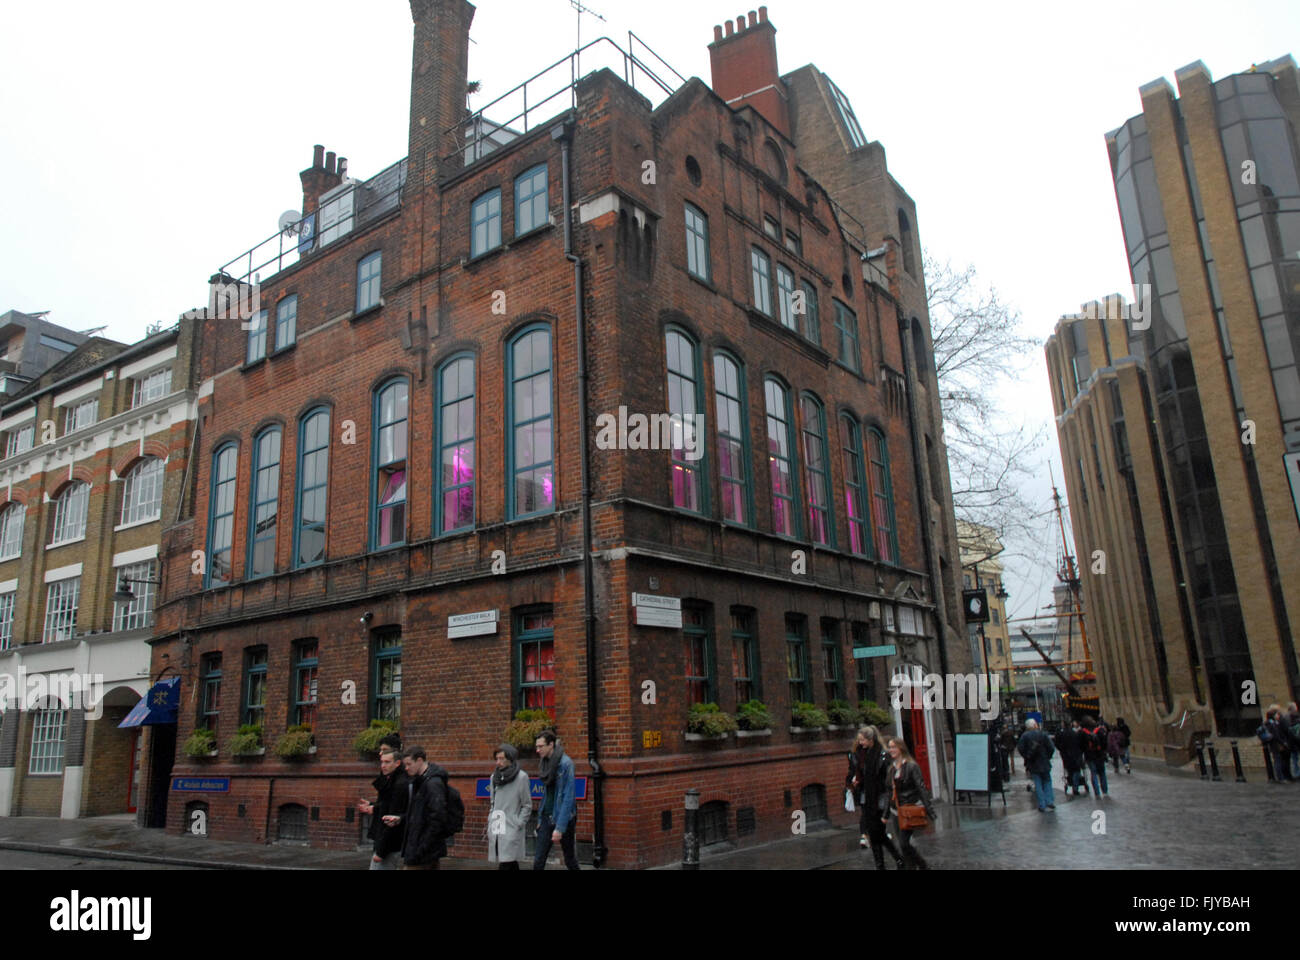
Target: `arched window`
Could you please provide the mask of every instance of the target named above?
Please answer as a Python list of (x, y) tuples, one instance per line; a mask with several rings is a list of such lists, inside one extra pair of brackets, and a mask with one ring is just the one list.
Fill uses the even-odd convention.
[(56, 500), (51, 546), (79, 539), (85, 536), (90, 486), (82, 481), (66, 486)]
[(508, 514), (511, 519), (552, 511), (555, 505), (553, 443), (551, 334), (548, 327), (532, 327), (520, 333), (509, 345), (507, 358), (508, 416), (511, 432), (508, 447)]
[(126, 473), (124, 480), (121, 524), (127, 524), (156, 520), (161, 516), (164, 472), (164, 461), (155, 457), (149, 457), (140, 461)]
[(671, 485), (673, 506), (695, 512), (704, 512), (703, 477), (701, 437), (697, 428), (700, 376), (697, 359), (698, 353), (695, 343), (680, 330), (670, 328), (665, 335), (668, 407), (671, 433)]
[[(435, 468), (438, 472), (437, 531), (443, 533), (472, 528), (475, 521), (475, 364), (471, 357), (461, 356), (447, 361), (440, 369), (438, 381), (437, 419), (439, 462)], [(545, 168), (541, 167), (541, 175), (545, 177)]]
[(717, 425), (719, 467), (722, 501), (722, 516), (725, 521), (748, 525), (752, 523), (752, 500), (749, 469), (750, 455), (743, 370), (733, 358), (723, 353), (714, 353), (714, 379)]
[(373, 487), (375, 499), (372, 520), (372, 549), (380, 549), (403, 543), (405, 539), (407, 487), (408, 413), (409, 388), (405, 379), (391, 381), (376, 392), (374, 415), (374, 468)]
[(295, 566), (308, 566), (323, 560), (326, 540), (326, 518), (328, 483), (328, 451), (330, 439), (330, 412), (324, 408), (308, 412), (301, 422), (298, 447), (297, 508)]
[(207, 587), (230, 583), (232, 575), (231, 551), (233, 543), (233, 531), (237, 458), (237, 447), (232, 443), (224, 446), (213, 455), (212, 486), (209, 508)]
[(765, 383), (766, 418), (773, 519), (773, 533), (791, 537), (798, 537), (797, 485), (791, 411), (788, 390), (777, 381), (769, 378)]
[(835, 541), (832, 502), (831, 472), (827, 450), (825, 416), (821, 403), (813, 395), (805, 393), (801, 398), (802, 434), (810, 536), (815, 543), (833, 545)]
[(0, 512), (0, 561), (18, 557), (21, 553), (25, 516), (26, 511), (22, 504), (16, 502), (6, 505)]
[(281, 444), (281, 429), (269, 428), (257, 435), (254, 440), (247, 578), (269, 575), (274, 572), (275, 564)]
[(866, 556), (870, 555), (869, 542), (867, 532), (867, 488), (863, 465), (859, 428), (853, 418), (843, 414), (839, 420), (839, 428), (845, 486), (846, 512), (850, 537), (850, 548), (853, 553)]
[(898, 211), (899, 233), (899, 240), (902, 253), (903, 265), (905, 271), (912, 276), (916, 276), (915, 265), (914, 242), (910, 220), (905, 212), (900, 207)]
[(885, 439), (879, 431), (873, 428), (867, 432), (869, 450), (872, 499), (872, 517), (878, 558), (888, 563), (897, 564), (897, 540), (895, 528), (895, 513), (888, 453)]

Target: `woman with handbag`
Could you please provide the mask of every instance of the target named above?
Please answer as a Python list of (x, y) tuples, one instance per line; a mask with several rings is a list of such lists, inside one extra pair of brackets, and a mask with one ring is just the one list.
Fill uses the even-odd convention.
[(930, 795), (926, 788), (920, 767), (909, 753), (903, 738), (891, 737), (887, 742), (888, 754), (891, 760), (892, 782), (892, 804), (897, 816), (901, 842), (901, 851), (904, 859), (911, 862), (914, 868), (922, 870), (929, 869), (928, 865), (911, 844), (911, 837), (913, 832), (926, 826), (935, 816)]
[(869, 839), (877, 870), (885, 870), (884, 854), (887, 849), (900, 870), (905, 864), (896, 847), (886, 834), (885, 827), (888, 821), (890, 798), (890, 765), (877, 729), (867, 724), (858, 728), (854, 750), (849, 753), (849, 773), (846, 779), (846, 788), (854, 798), (861, 812), (860, 829), (860, 847), (867, 848)]

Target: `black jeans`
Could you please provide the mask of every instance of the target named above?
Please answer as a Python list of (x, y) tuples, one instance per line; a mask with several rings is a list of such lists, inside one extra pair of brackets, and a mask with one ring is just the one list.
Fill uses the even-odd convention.
[[(544, 870), (553, 841), (552, 834), (555, 828), (552, 818), (548, 815), (541, 815), (539, 819), (533, 870)], [(562, 835), (561, 844), (566, 870), (580, 870), (576, 855), (576, 814)]]
[(911, 838), (914, 831), (900, 829), (900, 843), (903, 859), (909, 862), (917, 869), (926, 870), (929, 866), (912, 845)]

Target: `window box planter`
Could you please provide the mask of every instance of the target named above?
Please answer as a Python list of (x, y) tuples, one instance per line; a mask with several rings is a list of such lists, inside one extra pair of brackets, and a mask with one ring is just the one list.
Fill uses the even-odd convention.
[(205, 728), (200, 728), (195, 730), (183, 745), (182, 750), (187, 757), (198, 760), (218, 756), (215, 733)]
[(828, 728), (825, 727), (812, 727), (790, 726), (789, 731), (793, 734), (814, 734), (819, 733)]
[(300, 760), (316, 752), (313, 735), (310, 727), (305, 725), (296, 725), (289, 728), (278, 740), (274, 749), (275, 754), (285, 760)]
[(243, 759), (246, 758), (259, 757), (265, 755), (266, 751), (266, 747), (260, 747), (254, 750), (247, 750), (243, 752), (232, 754), (237, 758)]
[(826, 728), (829, 724), (829, 718), (826, 713), (810, 703), (799, 702), (792, 705), (791, 710), (791, 732), (814, 732)]
[(690, 740), (712, 740), (725, 739), (728, 734), (738, 729), (737, 721), (729, 714), (722, 711), (716, 703), (698, 703), (691, 706), (687, 721), (686, 738)]
[(397, 731), (397, 724), (388, 720), (375, 719), (370, 721), (369, 726), (355, 737), (352, 745), (354, 750), (365, 759), (377, 760), (381, 739)]
[(738, 727), (737, 734), (743, 733), (749, 735), (759, 732), (765, 732), (770, 735), (773, 722), (773, 717), (762, 701), (756, 700), (750, 700), (740, 705), (735, 716)]
[(530, 756), (535, 754), (535, 741), (543, 731), (549, 729), (558, 732), (554, 722), (546, 710), (525, 708), (517, 711), (513, 719), (507, 726), (503, 735), (504, 742), (516, 748), (522, 756)]
[(262, 738), (262, 727), (258, 725), (242, 725), (228, 744), (228, 752), (233, 756), (238, 758), (264, 755), (266, 751)]
[(694, 733), (688, 731), (684, 733), (684, 738), (688, 741), (715, 741), (726, 740), (729, 735), (725, 732), (711, 735), (708, 734)]
[(766, 729), (750, 730), (743, 729), (737, 730), (735, 734), (737, 738), (746, 738), (769, 737), (773, 734), (771, 728), (764, 728)]

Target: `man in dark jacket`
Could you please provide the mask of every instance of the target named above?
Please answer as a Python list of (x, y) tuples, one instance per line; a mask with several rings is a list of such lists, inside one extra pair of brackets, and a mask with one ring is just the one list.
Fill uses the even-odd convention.
[[(370, 870), (395, 870), (399, 868), (405, 831), (403, 819), (407, 809), (408, 795), (408, 783), (399, 752), (386, 744), (380, 751), (380, 775), (371, 783), (377, 789), (377, 800), (373, 803), (363, 799), (358, 803), (359, 811), (372, 817), (368, 836), (374, 841)], [(384, 822), (385, 816), (395, 816), (399, 818), (393, 827)]]
[[(406, 751), (404, 757), (405, 768), (408, 779), (408, 805), (405, 817), (406, 830), (402, 854), (405, 869), (433, 870), (439, 868), (439, 860), (446, 855), (445, 831), (448, 771), (435, 764), (429, 764), (425, 748), (414, 746)], [(391, 817), (387, 817), (384, 822), (398, 822)]]
[(1084, 716), (1081, 722), (1081, 737), (1084, 750), (1084, 757), (1091, 775), (1093, 798), (1108, 797), (1107, 771), (1107, 747), (1109, 730), (1101, 719), (1095, 720), (1090, 716)]
[(1038, 727), (1037, 721), (1031, 718), (1026, 723), (1026, 730), (1017, 743), (1017, 749), (1024, 759), (1026, 769), (1033, 780), (1039, 812), (1043, 812), (1047, 809), (1055, 809), (1053, 788), (1051, 781), (1051, 759), (1055, 751), (1050, 737)]
[(1087, 794), (1088, 788), (1083, 775), (1084, 757), (1080, 725), (1078, 720), (1072, 720), (1069, 725), (1063, 728), (1056, 736), (1055, 745), (1061, 756), (1066, 776), (1066, 787), (1067, 797), (1077, 796), (1080, 790)]

